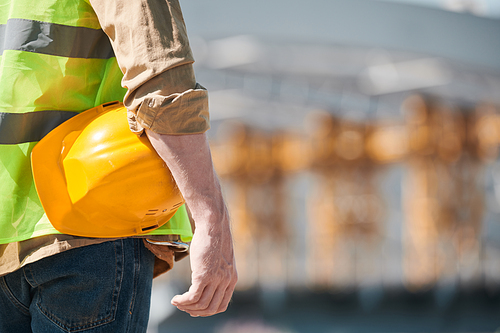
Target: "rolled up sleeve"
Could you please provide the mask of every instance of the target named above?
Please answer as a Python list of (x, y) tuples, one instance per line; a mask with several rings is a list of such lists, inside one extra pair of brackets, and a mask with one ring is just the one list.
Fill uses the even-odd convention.
[(194, 61), (188, 39), (185, 25), (180, 6), (177, 0), (89, 0), (97, 15), (102, 28), (110, 39), (119, 65), (124, 75), (121, 85), (128, 89), (123, 102), (127, 108), (130, 127), (133, 132), (140, 133), (146, 128), (156, 133), (178, 135), (202, 133), (209, 129), (208, 94), (207, 90), (196, 82), (192, 65)]

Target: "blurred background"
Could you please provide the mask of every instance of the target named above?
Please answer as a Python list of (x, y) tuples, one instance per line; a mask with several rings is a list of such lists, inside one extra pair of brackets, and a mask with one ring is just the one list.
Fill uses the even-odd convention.
[(265, 333), (412, 332), (500, 332), (500, 158), (500, 0), (263, 0), (245, 1), (223, 0), (189, 0), (181, 2), (196, 63), (197, 80), (210, 90), (211, 129), (209, 133), (215, 166), (222, 181), (232, 218), (239, 279), (234, 298), (227, 312), (210, 318), (192, 318), (170, 306), (171, 297), (188, 289), (190, 280), (189, 260), (179, 261), (173, 271), (155, 280), (149, 332)]

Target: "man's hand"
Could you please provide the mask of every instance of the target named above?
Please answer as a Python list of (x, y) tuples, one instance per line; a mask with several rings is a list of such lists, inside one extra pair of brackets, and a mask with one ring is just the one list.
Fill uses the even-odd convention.
[(172, 300), (172, 304), (176, 306), (181, 310), (187, 312), (193, 316), (208, 316), (223, 312), (226, 310), (230, 300), (236, 284), (237, 276), (232, 248), (231, 237), (229, 231), (220, 230), (223, 228), (214, 228), (211, 230), (202, 227), (196, 229), (191, 245), (190, 254), (190, 259), (192, 270), (192, 284), (188, 291), (184, 294), (175, 296)]
[(229, 215), (222, 194), (219, 182), (214, 171), (207, 139), (205, 134), (183, 135), (162, 135), (147, 130), (146, 132), (154, 148), (167, 164), (183, 195), (194, 219), (196, 228), (190, 248), (190, 258), (192, 273), (192, 285), (186, 293), (175, 296), (172, 300), (172, 304), (194, 316), (209, 316), (225, 311), (233, 293), (237, 280), (237, 276), (230, 227)]

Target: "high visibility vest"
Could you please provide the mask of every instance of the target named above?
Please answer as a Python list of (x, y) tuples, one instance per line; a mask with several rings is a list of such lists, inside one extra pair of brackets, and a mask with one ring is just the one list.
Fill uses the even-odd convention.
[[(60, 233), (54, 229), (45, 215), (35, 189), (30, 167), (30, 156), (32, 148), (47, 133), (58, 125), (80, 112), (110, 101), (122, 100), (126, 91), (120, 84), (122, 76), (108, 38), (100, 27), (97, 17), (89, 3), (83, 0), (0, 0), (0, 244), (20, 241), (44, 235)], [(185, 242), (190, 240), (191, 230), (185, 209), (180, 209), (171, 221), (150, 234), (179, 234)]]

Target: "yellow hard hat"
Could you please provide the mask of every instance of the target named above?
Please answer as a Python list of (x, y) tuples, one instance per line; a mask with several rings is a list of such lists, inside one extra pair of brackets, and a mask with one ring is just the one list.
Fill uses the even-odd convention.
[(123, 237), (143, 234), (159, 227), (167, 222), (184, 202), (183, 198), (168, 168), (151, 145), (146, 136), (139, 137), (131, 132), (128, 125), (126, 108), (120, 103), (116, 102), (102, 105), (83, 112), (63, 123), (44, 137), (34, 148), (31, 155), (34, 180), (40, 200), (49, 220), (56, 230), (66, 234), (88, 237)]

